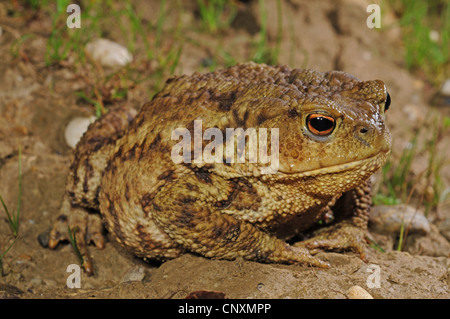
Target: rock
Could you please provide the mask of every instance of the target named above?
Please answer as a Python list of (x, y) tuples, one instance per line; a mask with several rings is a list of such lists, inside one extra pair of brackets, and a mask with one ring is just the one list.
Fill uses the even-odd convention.
[(438, 223), (437, 225), (440, 232), (449, 242), (450, 240), (450, 219), (446, 219), (443, 221)]
[(399, 234), (403, 222), (404, 229), (408, 229), (408, 233), (413, 233), (428, 234), (430, 231), (430, 224), (426, 217), (424, 216), (422, 211), (410, 206), (401, 204), (403, 205), (387, 206), (375, 206), (371, 212), (369, 221), (370, 223), (370, 228), (376, 232), (394, 234)]
[(122, 278), (121, 281), (122, 283), (126, 282), (139, 281), (139, 282), (143, 280), (145, 276), (145, 272), (143, 267), (139, 266), (137, 266), (128, 270)]
[(72, 148), (75, 148), (78, 142), (87, 129), (90, 124), (95, 121), (96, 117), (94, 116), (90, 116), (92, 117), (77, 117), (71, 120), (68, 124), (65, 130), (64, 137), (65, 135), (65, 140), (68, 146)]
[(126, 65), (131, 62), (133, 58), (130, 52), (123, 46), (117, 43), (107, 39), (97, 39), (90, 42), (86, 44), (86, 50), (91, 57), (105, 67), (121, 67)]
[(406, 251), (413, 255), (417, 255), (439, 257), (444, 257), (448, 258), (450, 250), (450, 244), (448, 240), (440, 233), (436, 225), (431, 224), (431, 232), (426, 236), (422, 236), (415, 234), (407, 237), (404, 249)]
[(346, 295), (348, 298), (349, 299), (374, 299), (366, 290), (359, 286), (355, 285), (356, 286), (353, 286), (347, 290)]
[(40, 278), (34, 278), (30, 280), (30, 282), (33, 287), (37, 287), (42, 285), (43, 283), (42, 279)]
[(446, 107), (450, 106), (450, 78), (444, 81), (439, 91), (432, 97), (431, 102), (433, 105), (441, 107)]
[(441, 94), (446, 96), (450, 96), (450, 78), (448, 79), (446, 79), (442, 85), (440, 91)]
[(49, 236), (49, 230), (38, 235), (37, 239), (40, 245), (44, 248), (48, 248)]

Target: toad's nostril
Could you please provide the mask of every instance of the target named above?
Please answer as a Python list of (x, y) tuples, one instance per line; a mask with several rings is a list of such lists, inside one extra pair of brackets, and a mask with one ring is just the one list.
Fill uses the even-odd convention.
[(370, 143), (366, 140), (371, 137), (367, 134), (371, 132), (371, 131), (370, 127), (366, 127), (368, 126), (361, 124), (354, 127), (354, 137), (361, 142), (366, 146), (370, 147)]

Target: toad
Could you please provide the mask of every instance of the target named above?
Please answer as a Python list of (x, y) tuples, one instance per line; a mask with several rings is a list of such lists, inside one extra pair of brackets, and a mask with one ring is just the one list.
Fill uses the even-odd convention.
[[(91, 242), (101, 249), (106, 244), (102, 226), (127, 250), (144, 259), (167, 260), (188, 252), (215, 259), (242, 259), (270, 263), (303, 264), (328, 268), (328, 262), (317, 258), (316, 253), (322, 250), (354, 250), (363, 258), (367, 258), (366, 231), (371, 202), (369, 177), (383, 165), (390, 151), (391, 137), (385, 122), (385, 113), (391, 103), (384, 82), (379, 80), (363, 81), (341, 71), (319, 72), (311, 70), (290, 69), (286, 66), (271, 66), (250, 62), (209, 73), (178, 76), (170, 78), (163, 89), (137, 112), (127, 106), (113, 109), (93, 123), (78, 143), (74, 153), (61, 210), (50, 234), (49, 247), (54, 249), (59, 242), (68, 238), (68, 227), (75, 231), (78, 244), (85, 257), (85, 270), (92, 274), (92, 265), (86, 245)], [(274, 163), (251, 158), (255, 147), (266, 145), (265, 154), (276, 155), (276, 169), (263, 170)], [(329, 221), (311, 236), (295, 244), (287, 244), (287, 240), (317, 227), (320, 221)], [(240, 130), (244, 148), (238, 146), (236, 135), (231, 138), (225, 134), (229, 128)], [(251, 144), (252, 131), (266, 138)], [(204, 158), (196, 156), (197, 152), (211, 155)], [(214, 138), (206, 133), (214, 128)], [(227, 156), (234, 150), (235, 158)], [(184, 140), (186, 134), (194, 138)], [(242, 161), (235, 160), (239, 153)]]

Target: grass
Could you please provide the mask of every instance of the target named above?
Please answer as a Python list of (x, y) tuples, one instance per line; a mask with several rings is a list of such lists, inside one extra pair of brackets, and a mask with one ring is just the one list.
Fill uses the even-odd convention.
[(412, 186), (413, 182), (409, 177), (410, 169), (417, 150), (417, 140), (420, 131), (417, 131), (410, 142), (405, 147), (399, 160), (395, 162), (390, 158), (382, 169), (383, 183), (385, 189), (377, 194), (374, 199), (375, 204), (393, 205), (398, 204), (407, 200), (407, 195)]
[(56, 9), (54, 14), (52, 17), (52, 29), (51, 33), (47, 42), (47, 49), (45, 59), (46, 65), (48, 66), (58, 61), (65, 60), (68, 56), (71, 49), (76, 46), (79, 41), (77, 37), (78, 32), (74, 32), (70, 34), (73, 35), (66, 40), (63, 35), (67, 28), (63, 26), (66, 22), (65, 18), (66, 16), (66, 9), (70, 2), (69, 0), (55, 0)]
[[(128, 47), (132, 53), (134, 52), (139, 38), (141, 39), (144, 46), (147, 57), (150, 60), (154, 58), (154, 50), (151, 49), (151, 45), (146, 34), (147, 30), (145, 30), (142, 23), (142, 19), (140, 18), (129, 0), (125, 3), (125, 9), (123, 12), (119, 11), (114, 11), (114, 14), (119, 20), (123, 15), (129, 23), (129, 28), (131, 31), (131, 35), (128, 39)], [(165, 1), (161, 1), (161, 10), (162, 14), (164, 13)], [(127, 28), (122, 24), (120, 26), (123, 33), (127, 33)], [(155, 42), (155, 46), (159, 46), (160, 38), (160, 33)], [(160, 18), (159, 16), (158, 21), (158, 26), (160, 26), (159, 22)]]
[(406, 0), (395, 0), (388, 3), (400, 17), (400, 25), (402, 29), (403, 38), (406, 53), (405, 58), (406, 66), (411, 70), (423, 70), (429, 80), (438, 86), (449, 75), (450, 69), (450, 2), (443, 0), (435, 0), (431, 1), (421, 0), (414, 1)]
[(19, 237), (19, 232), (20, 210), (21, 206), (22, 186), (22, 175), (21, 152), (21, 148), (19, 145), (18, 171), (18, 183), (19, 187), (18, 192), (18, 204), (17, 209), (15, 213), (10, 212), (1, 195), (0, 196), (0, 200), (7, 217), (14, 239), (13, 241), (4, 251), (0, 251), (0, 272), (1, 276), (5, 276), (3, 269), (3, 259), (13, 246)]
[[(413, 204), (417, 207), (424, 207), (424, 212), (426, 217), (431, 211), (438, 210), (441, 205), (448, 205), (450, 200), (450, 189), (445, 189), (440, 173), (444, 165), (448, 165), (448, 161), (438, 154), (438, 144), (443, 140), (443, 136), (450, 126), (450, 118), (445, 116), (442, 120), (434, 119), (418, 130), (403, 151), (399, 161), (389, 160), (382, 170), (384, 187), (374, 196), (374, 204), (396, 205), (400, 203)], [(450, 2), (442, 0), (424, 1), (395, 0), (389, 2), (389, 5), (399, 17), (405, 52), (405, 64), (408, 69), (423, 76), (436, 87), (440, 86), (443, 81), (450, 75), (450, 31)], [(427, 163), (421, 172), (415, 175), (411, 174), (411, 166), (416, 158), (424, 155), (427, 157)], [(402, 225), (399, 235), (397, 250), (402, 250), (407, 238), (408, 226)], [(427, 131), (425, 127), (432, 127)], [(422, 137), (422, 143), (418, 143)], [(429, 114), (425, 117), (429, 119)]]
[(16, 237), (18, 236), (20, 216), (21, 199), (22, 193), (22, 176), (21, 153), (21, 149), (19, 146), (18, 172), (18, 201), (16, 213), (10, 212), (1, 195), (0, 196), (0, 200), (7, 216), (10, 227), (15, 238)]
[[(411, 141), (407, 144), (398, 160), (389, 159), (387, 163), (382, 169), (382, 186), (374, 197), (374, 204), (379, 205), (394, 205), (402, 203), (413, 205), (418, 208), (423, 206), (425, 217), (431, 212), (438, 210), (440, 206), (449, 204), (450, 200), (450, 190), (444, 188), (444, 184), (441, 177), (441, 171), (444, 165), (449, 165), (448, 159), (439, 154), (438, 146), (442, 143), (447, 132), (450, 127), (449, 119), (446, 117), (443, 118), (433, 117), (429, 114), (425, 117), (431, 120), (420, 127), (413, 135)], [(408, 231), (408, 226), (402, 225), (399, 234), (399, 238), (397, 250), (402, 250), (406, 242)], [(420, 158), (426, 163), (422, 170), (413, 174), (411, 169), (414, 161)]]
[(397, 246), (397, 251), (402, 251), (402, 250), (404, 246), (404, 242), (406, 239), (405, 226), (404, 221), (402, 221), (399, 233), (398, 245)]
[(68, 226), (69, 240), (79, 261), (82, 268), (84, 269), (84, 259), (78, 247), (75, 234), (77, 230), (76, 226), (73, 230)]
[(19, 57), (21, 54), (21, 48), (24, 43), (25, 42), (30, 39), (34, 37), (34, 35), (32, 34), (24, 34), (14, 41), (10, 49), (10, 51), (11, 55), (15, 58)]
[(280, 48), (282, 32), (282, 19), (281, 4), (281, 0), (277, 0), (277, 34), (275, 46), (273, 49), (268, 42), (267, 29), (267, 12), (264, 0), (259, 0), (259, 4), (261, 21), (261, 27), (259, 33), (259, 39), (254, 45), (255, 50), (251, 58), (251, 60), (257, 63), (276, 64), (278, 61), (278, 56)]
[[(441, 195), (445, 193), (444, 184), (441, 178), (441, 170), (446, 163), (446, 159), (438, 154), (438, 146), (443, 140), (449, 126), (445, 124), (449, 119), (432, 118), (429, 114), (426, 118), (431, 118), (428, 123), (424, 125), (415, 132), (411, 140), (405, 147), (399, 159), (394, 161), (391, 157), (382, 169), (382, 186), (374, 198), (374, 204), (394, 205), (401, 203), (405, 203), (410, 204), (413, 198), (417, 199), (419, 205), (424, 205), (426, 214), (431, 210), (436, 209), (441, 202), (447, 200)], [(413, 175), (411, 169), (413, 162), (420, 157), (425, 158), (427, 164), (420, 173)]]
[[(147, 17), (129, 0), (120, 3), (107, 0), (95, 1), (81, 1), (81, 29), (69, 29), (66, 25), (66, 19), (68, 15), (65, 11), (67, 0), (60, 0), (48, 8), (39, 8), (46, 11), (52, 21), (52, 30), (48, 39), (45, 60), (48, 67), (58, 65), (68, 66), (72, 68), (79, 74), (89, 74), (85, 77), (87, 84), (84, 89), (76, 93), (80, 101), (92, 105), (97, 117), (105, 112), (108, 104), (125, 102), (128, 97), (128, 89), (150, 80), (153, 84), (147, 85), (150, 97), (161, 88), (165, 79), (174, 73), (178, 65), (183, 48), (184, 38), (182, 31), (183, 26), (180, 19), (172, 29), (168, 30), (165, 26), (167, 18), (171, 13), (165, 0), (161, 0), (156, 21), (146, 21)], [(98, 63), (87, 58), (84, 49), (86, 43), (95, 38), (101, 37), (110, 38), (109, 34), (118, 34), (134, 57), (134, 61), (124, 68), (114, 73), (106, 72)], [(181, 9), (181, 2), (177, 2), (176, 8)], [(143, 57), (138, 60), (136, 56)], [(71, 62), (67, 64), (69, 57)]]
[(369, 246), (375, 250), (377, 250), (383, 253), (386, 252), (380, 245), (371, 239), (370, 238), (366, 238), (369, 242)]
[(14, 245), (16, 241), (19, 237), (15, 237), (12, 243), (6, 248), (4, 252), (1, 252), (0, 250), (0, 277), (6, 276), (5, 275), (3, 268), (3, 260), (6, 255), (13, 246)]
[[(149, 99), (162, 88), (166, 78), (176, 72), (187, 36), (184, 31), (186, 28), (179, 16), (183, 10), (182, 1), (171, 2), (160, 0), (157, 18), (150, 21), (130, 0), (119, 3), (107, 0), (93, 1), (80, 1), (81, 13), (81, 29), (71, 29), (66, 26), (68, 0), (58, 0), (54, 2), (27, 0), (27, 7), (39, 11), (53, 21), (49, 34), (45, 57), (46, 67), (60, 66), (71, 67), (77, 74), (89, 74), (85, 88), (76, 94), (81, 102), (91, 105), (97, 116), (103, 114), (110, 103), (120, 103), (128, 99), (128, 86), (112, 85), (110, 79), (95, 61), (88, 60), (84, 50), (87, 42), (98, 37), (110, 38), (109, 34), (119, 34), (119, 38), (124, 39), (126, 46), (134, 56), (134, 61), (124, 69), (119, 76), (129, 79), (133, 82), (132, 87), (145, 82), (149, 92)], [(275, 43), (269, 43), (267, 32), (267, 11), (264, 0), (259, 0), (261, 19), (260, 32), (255, 42), (250, 42), (251, 48), (250, 56), (246, 59), (261, 63), (274, 64), (278, 61), (282, 32), (282, 23), (281, 0), (277, 0), (277, 34)], [(202, 29), (212, 34), (218, 34), (230, 26), (237, 14), (237, 4), (222, 0), (196, 0)], [(208, 43), (219, 58), (224, 61), (224, 66), (230, 66), (241, 60), (228, 51), (220, 48), (214, 48)], [(27, 37), (17, 41), (11, 49), (18, 56), (20, 47)], [(218, 64), (214, 57), (207, 66), (211, 72)], [(144, 60), (138, 60), (138, 55)]]
[(205, 30), (214, 34), (221, 30), (228, 28), (235, 17), (237, 13), (237, 9), (235, 4), (226, 0), (197, 0), (197, 4), (199, 9), (199, 13), (202, 23), (203, 27)]

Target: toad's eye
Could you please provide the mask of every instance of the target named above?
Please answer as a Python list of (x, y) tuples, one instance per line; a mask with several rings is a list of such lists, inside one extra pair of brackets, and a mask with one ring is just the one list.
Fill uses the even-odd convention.
[(388, 110), (391, 103), (391, 99), (389, 93), (387, 93), (386, 101), (385, 102), (384, 111), (387, 111)]
[(315, 113), (316, 114), (311, 114), (307, 116), (306, 121), (307, 127), (309, 131), (315, 135), (323, 136), (328, 135), (332, 133), (334, 129), (336, 124), (336, 120), (332, 117), (327, 115)]

